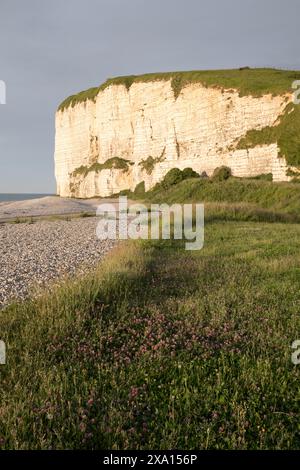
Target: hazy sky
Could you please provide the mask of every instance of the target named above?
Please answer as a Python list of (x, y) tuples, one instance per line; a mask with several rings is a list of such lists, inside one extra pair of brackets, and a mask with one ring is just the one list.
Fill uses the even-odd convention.
[(54, 151), (54, 116), (57, 105), (67, 96), (83, 89), (98, 85), (108, 77), (149, 72), (217, 68), (231, 68), (245, 65), (254, 66), (271, 66), (300, 69), (299, 36), (300, 1), (296, 0), (0, 0), (0, 80), (6, 81), (7, 93), (7, 105), (0, 105), (0, 192), (55, 192), (53, 155)]

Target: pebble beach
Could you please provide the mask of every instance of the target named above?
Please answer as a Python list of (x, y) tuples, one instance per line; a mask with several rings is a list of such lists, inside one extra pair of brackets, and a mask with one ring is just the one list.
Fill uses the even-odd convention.
[[(0, 310), (13, 301), (18, 300), (23, 300), (34, 294), (36, 287), (49, 287), (53, 282), (57, 282), (59, 278), (76, 274), (83, 274), (96, 266), (99, 262), (116, 244), (116, 240), (98, 240), (96, 236), (96, 226), (98, 219), (94, 217), (71, 218), (52, 220), (39, 220), (39, 216), (71, 214), (87, 209), (92, 210), (96, 208), (96, 200), (87, 202), (68, 200), (63, 201), (55, 197), (47, 197), (39, 200), (4, 203), (0, 203), (0, 248)], [(9, 223), (7, 219), (24, 215), (37, 217), (33, 222)]]

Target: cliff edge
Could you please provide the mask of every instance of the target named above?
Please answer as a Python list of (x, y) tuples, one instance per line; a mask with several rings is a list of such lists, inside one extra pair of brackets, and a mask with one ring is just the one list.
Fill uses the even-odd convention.
[(143, 180), (147, 190), (155, 185), (172, 167), (183, 169), (189, 167), (200, 173), (211, 175), (215, 168), (224, 165), (230, 167), (234, 176), (245, 177), (272, 172), (274, 181), (286, 181), (299, 176), (300, 158), (300, 116), (299, 105), (293, 105), (292, 81), (300, 78), (299, 72), (264, 69), (247, 69), (215, 71), (183, 72), (124, 77), (109, 80), (102, 85), (69, 97), (61, 104), (56, 113), (55, 170), (58, 195), (66, 197), (79, 197), (108, 196), (125, 189), (133, 190)]

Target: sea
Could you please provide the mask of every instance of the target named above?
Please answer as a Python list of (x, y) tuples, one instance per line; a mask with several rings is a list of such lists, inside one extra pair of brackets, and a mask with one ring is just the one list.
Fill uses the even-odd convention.
[(52, 196), (54, 194), (48, 194), (42, 193), (44, 194), (36, 193), (0, 193), (0, 203), (3, 202), (7, 202), (20, 201), (33, 199), (40, 198), (48, 196)]

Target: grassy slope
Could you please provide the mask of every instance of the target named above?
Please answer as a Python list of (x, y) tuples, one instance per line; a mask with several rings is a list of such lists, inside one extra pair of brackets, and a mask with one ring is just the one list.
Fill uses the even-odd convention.
[(180, 242), (132, 242), (121, 245), (100, 265), (97, 272), (78, 280), (70, 281), (35, 300), (11, 306), (0, 314), (1, 338), (7, 343), (8, 363), (0, 368), (0, 448), (33, 449), (89, 448), (146, 449), (184, 448), (257, 449), (263, 448), (296, 449), (300, 447), (299, 418), (299, 390), (300, 368), (291, 363), (291, 343), (299, 337), (300, 321), (300, 224), (242, 222), (236, 220), (298, 220), (300, 184), (276, 184), (263, 181), (231, 179), (224, 182), (192, 179), (178, 184), (167, 191), (161, 190), (147, 194), (148, 200), (159, 202), (188, 202), (210, 201), (206, 206), (205, 245), (200, 252), (185, 252)]
[(299, 389), (300, 369), (291, 363), (291, 344), (299, 335), (300, 281), (300, 225), (234, 223), (207, 223), (204, 249), (199, 252), (186, 252), (173, 242), (157, 243), (132, 243), (119, 248), (103, 263), (98, 272), (82, 281), (70, 283), (34, 301), (11, 307), (0, 315), (1, 337), (6, 341), (8, 349), (8, 365), (1, 366), (0, 409), (0, 445), (4, 448), (108, 448), (128, 449), (149, 448), (220, 448), (224, 449), (257, 448), (299, 449)]
[(294, 215), (296, 218), (300, 216), (300, 183), (276, 183), (260, 180), (249, 179), (229, 178), (228, 180), (219, 182), (208, 179), (191, 179), (185, 180), (165, 191), (160, 187), (145, 194), (146, 200), (150, 202), (163, 203), (203, 202), (228, 204), (237, 208), (244, 209), (260, 210), (264, 209), (274, 213), (282, 213)]

